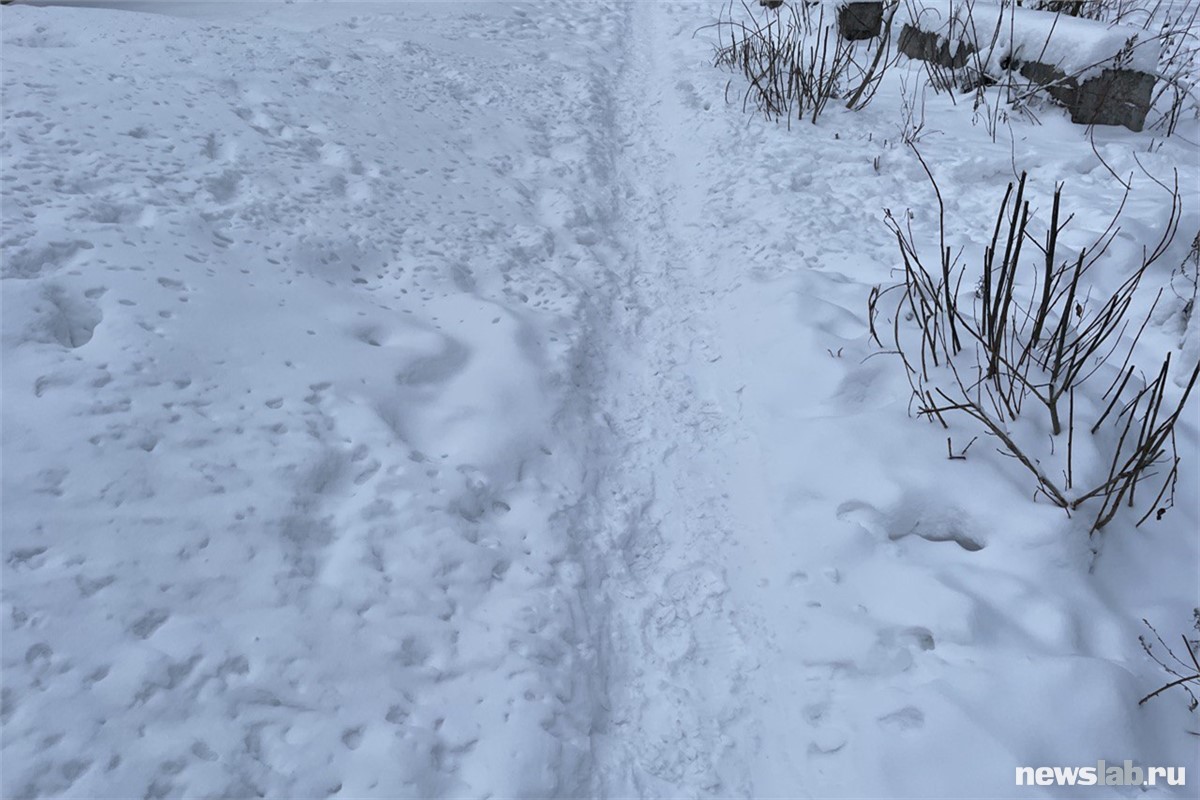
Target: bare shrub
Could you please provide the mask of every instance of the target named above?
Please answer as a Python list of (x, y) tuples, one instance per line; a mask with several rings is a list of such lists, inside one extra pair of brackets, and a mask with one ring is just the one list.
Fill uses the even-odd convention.
[(743, 108), (753, 108), (773, 119), (816, 121), (831, 101), (846, 100), (848, 108), (861, 109), (871, 101), (894, 57), (890, 56), (890, 24), (897, 5), (891, 3), (880, 39), (864, 42), (850, 42), (839, 34), (836, 16), (822, 3), (811, 5), (804, 2), (754, 10), (743, 1), (740, 13), (730, 4), (716, 23), (708, 27), (717, 30), (719, 42), (714, 59), (715, 65), (739, 71), (749, 82), (742, 98)]
[[(1135, 349), (1161, 295), (1158, 291), (1140, 322), (1130, 316), (1148, 268), (1165, 253), (1177, 229), (1182, 207), (1178, 186), (1168, 187), (1172, 210), (1161, 240), (1145, 250), (1119, 285), (1105, 292), (1088, 275), (1117, 235), (1120, 209), (1098, 241), (1077, 252), (1064, 253), (1059, 238), (1071, 218), (1062, 213), (1062, 186), (1057, 186), (1043, 239), (1034, 236), (1025, 175), (1007, 189), (977, 271), (968, 278), (967, 265), (946, 241), (949, 233), (940, 189), (922, 158), (938, 200), (940, 237), (937, 261), (927, 261), (912, 232), (887, 211), (903, 264), (903, 281), (891, 288), (872, 290), (869, 305), (872, 337), (882, 347), (877, 319), (884, 296), (896, 297), (890, 344), (906, 368), (918, 414), (947, 426), (946, 417), (956, 412), (972, 419), (1036, 479), (1036, 491), (1070, 513), (1087, 503), (1094, 509), (1093, 532), (1106, 526), (1123, 506), (1134, 507), (1139, 499), (1146, 508), (1137, 525), (1154, 515), (1159, 518), (1173, 503), (1179, 463), (1173, 429), (1200, 375), (1200, 364), (1192, 371), (1180, 396), (1171, 398), (1171, 353), (1164, 354), (1160, 366), (1147, 377), (1132, 363)], [(1139, 492), (1146, 481), (1159, 488), (1147, 504)], [(1079, 453), (1084, 435), (1089, 453), (1080, 476)], [(1092, 389), (1097, 382), (1112, 377), (1106, 391)], [(1029, 414), (1030, 402), (1045, 415)]]

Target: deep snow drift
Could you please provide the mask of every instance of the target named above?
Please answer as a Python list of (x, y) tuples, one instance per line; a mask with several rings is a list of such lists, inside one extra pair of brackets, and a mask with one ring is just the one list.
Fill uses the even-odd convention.
[[(112, 3), (106, 8), (6, 6), (3, 10), (3, 793), (4, 797), (867, 796), (1021, 797), (1071, 793), (1012, 785), (1015, 767), (1119, 762), (1186, 767), (1191, 787), (1151, 789), (1150, 796), (1195, 796), (1197, 720), (1178, 693), (1136, 702), (1170, 678), (1141, 650), (1142, 617), (1176, 642), (1198, 604), (1197, 405), (1180, 422), (1181, 474), (1176, 508), (1136, 530), (1132, 512), (1090, 538), (1087, 519), (1034, 500), (1025, 474), (982, 439), (964, 460), (947, 460), (944, 430), (912, 419), (902, 367), (867, 338), (868, 290), (895, 282), (900, 256), (882, 210), (903, 214), (936, 251), (937, 208), (920, 162), (902, 142), (901, 78), (910, 93), (921, 73), (901, 63), (865, 112), (829, 111), (817, 125), (776, 125), (741, 112), (737, 79), (712, 68), (714, 2), (581, 3)], [(1041, 210), (1060, 181), (1080, 241), (1103, 231), (1124, 193), (1113, 172), (1134, 182), (1109, 270), (1160, 234), (1168, 199), (1151, 178), (1181, 171), (1183, 231), (1148, 279), (1167, 290), (1138, 347), (1194, 365), (1200, 340), (1177, 274), (1200, 219), (1195, 123), (1177, 138), (1071, 126), (1060, 109), (1011, 120), (994, 142), (965, 105), (929, 94), (921, 152), (939, 179), (959, 245), (979, 249), (1008, 182), (1024, 169)]]

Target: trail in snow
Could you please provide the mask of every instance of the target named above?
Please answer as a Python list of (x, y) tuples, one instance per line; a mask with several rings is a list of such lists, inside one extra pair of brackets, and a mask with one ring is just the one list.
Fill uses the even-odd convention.
[(697, 385), (698, 364), (723, 358), (712, 329), (712, 312), (726, 290), (731, 265), (714, 264), (706, 250), (713, 222), (702, 215), (711, 189), (696, 177), (698, 150), (690, 145), (684, 120), (710, 106), (675, 69), (668, 43), (695, 19), (682, 6), (632, 3), (629, 43), (619, 91), (618, 122), (620, 209), (613, 234), (620, 250), (620, 295), (612, 308), (600, 409), (606, 428), (606, 451), (593, 456), (599, 466), (591, 522), (600, 536), (604, 590), (610, 599), (606, 667), (610, 689), (607, 735), (599, 751), (606, 795), (747, 794), (751, 789), (745, 769), (741, 684), (753, 658), (746, 648), (737, 611), (727, 606), (723, 554), (735, 545), (736, 524), (729, 511), (727, 449), (732, 440), (730, 417), (720, 400)]

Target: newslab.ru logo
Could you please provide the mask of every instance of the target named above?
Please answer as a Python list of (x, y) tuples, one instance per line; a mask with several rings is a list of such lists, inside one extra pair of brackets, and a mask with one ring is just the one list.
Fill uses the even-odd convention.
[(1110, 765), (1101, 759), (1094, 767), (1016, 767), (1016, 785), (1059, 786), (1144, 786), (1164, 785), (1185, 786), (1185, 767), (1137, 767), (1129, 760), (1125, 760), (1122, 766)]

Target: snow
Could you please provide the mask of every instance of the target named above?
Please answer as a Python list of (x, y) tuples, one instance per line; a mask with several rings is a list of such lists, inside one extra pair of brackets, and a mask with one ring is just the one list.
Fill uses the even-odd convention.
[[(715, 3), (210, 3), (180, 2), (3, 7), (3, 785), (3, 797), (251, 797), (615, 796), (1010, 797), (1073, 794), (1012, 784), (1015, 767), (1133, 761), (1200, 771), (1183, 693), (1136, 702), (1169, 679), (1138, 645), (1144, 617), (1175, 642), (1198, 603), (1198, 421), (1193, 401), (1178, 430), (1182, 477), (1175, 509), (1136, 530), (1132, 510), (1092, 537), (1088, 519), (1035, 500), (1023, 471), (981, 437), (964, 461), (945, 458), (977, 434), (961, 419), (948, 431), (911, 418), (903, 369), (867, 337), (868, 290), (897, 281), (898, 253), (882, 209), (908, 216), (919, 240), (936, 248), (937, 208), (920, 162), (901, 142), (901, 76), (914, 87), (921, 68), (896, 67), (872, 106), (787, 127), (743, 113), (700, 28), (721, 12)], [(1039, 107), (1040, 125), (1013, 115), (995, 142), (966, 105), (929, 93), (921, 149), (943, 188), (954, 247), (979, 255), (1006, 184), (1024, 169), (1038, 211), (1063, 181), (1072, 248), (1102, 233), (1125, 192), (1109, 169), (1133, 183), (1120, 237), (1095, 270), (1102, 287), (1162, 231), (1168, 200), (1151, 178), (1180, 170), (1182, 232), (1146, 281), (1175, 288), (1200, 214), (1194, 120), (1176, 138), (1072, 126), (1058, 108)], [(1183, 374), (1200, 353), (1185, 297), (1167, 289), (1138, 347), (1147, 364), (1172, 349)], [(1147, 797), (1188, 797), (1195, 787), (1157, 787)]]

